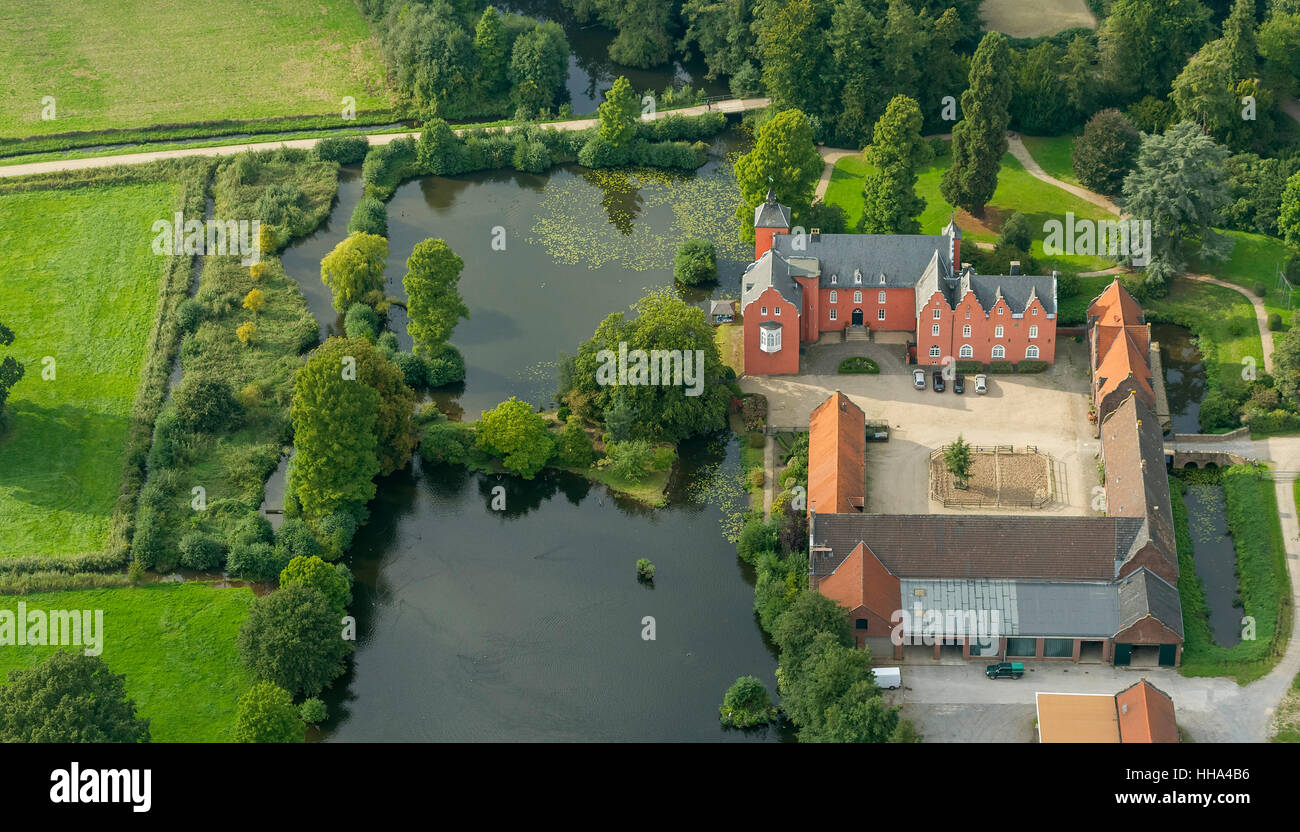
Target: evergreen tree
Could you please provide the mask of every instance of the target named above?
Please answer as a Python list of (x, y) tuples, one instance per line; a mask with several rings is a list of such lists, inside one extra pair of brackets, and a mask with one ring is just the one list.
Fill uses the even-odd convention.
[(503, 94), (508, 86), (507, 73), (510, 59), (509, 46), (499, 12), (490, 4), (483, 12), (476, 27), (473, 50), (477, 67), (479, 84), (484, 95), (491, 97)]
[(637, 119), (639, 114), (639, 99), (625, 75), (615, 80), (611, 89), (605, 93), (605, 100), (599, 105), (598, 112), (600, 122), (598, 132), (600, 138), (616, 148), (627, 145), (635, 136)]
[(1098, 94), (1097, 61), (1097, 53), (1093, 40), (1085, 35), (1076, 35), (1071, 41), (1061, 61), (1061, 70), (1063, 75), (1067, 101), (1074, 111), (1076, 119), (1082, 120), (1094, 112)]
[(1103, 69), (1107, 82), (1116, 93), (1130, 101), (1148, 95), (1163, 99), (1171, 82), (1211, 31), (1209, 10), (1198, 0), (1113, 0), (1108, 14), (1099, 32)]
[(1065, 130), (1073, 119), (1074, 113), (1069, 100), (1069, 91), (1061, 75), (1061, 51), (1050, 42), (1044, 42), (1016, 58), (1014, 65), (1015, 87), (1011, 108), (1017, 129), (1032, 135), (1055, 135)]
[(864, 150), (864, 157), (870, 166), (864, 180), (864, 210), (859, 225), (860, 230), (870, 233), (890, 233), (913, 234), (920, 232), (918, 219), (927, 202), (915, 194), (916, 168), (930, 158), (930, 147), (921, 135), (923, 120), (919, 106), (914, 99), (899, 95), (890, 102), (884, 114), (875, 124), (872, 144)]
[(830, 23), (830, 4), (824, 0), (790, 0), (785, 5), (764, 5), (764, 12), (755, 23), (764, 85), (778, 109), (797, 108), (808, 114), (823, 115), (835, 100), (827, 97), (828, 79), (832, 77), (831, 55), (825, 48), (826, 33)]
[(962, 119), (953, 129), (952, 165), (944, 174), (941, 184), (942, 194), (950, 204), (964, 208), (976, 215), (982, 215), (983, 209), (995, 191), (1002, 157), (1008, 148), (1007, 131), (1011, 91), (1010, 74), (1010, 54), (1005, 37), (995, 32), (989, 32), (981, 41), (972, 60), (968, 88), (961, 97)]

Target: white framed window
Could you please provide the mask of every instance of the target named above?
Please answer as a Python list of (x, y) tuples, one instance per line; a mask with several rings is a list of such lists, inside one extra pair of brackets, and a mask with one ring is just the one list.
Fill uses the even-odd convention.
[(856, 303), (862, 303), (862, 291), (854, 291), (854, 297), (853, 301), (856, 305)]
[(999, 305), (997, 310), (997, 314), (999, 315), (1003, 315), (1004, 313), (1004, 307), (1000, 305)]
[(932, 346), (929, 350), (930, 357), (935, 358), (940, 357), (941, 351), (939, 346)]
[(941, 324), (934, 324), (932, 327), (932, 336), (939, 336), (941, 329)]
[(762, 315), (767, 315), (767, 308), (766, 306), (762, 306), (760, 310)]
[(774, 313), (777, 317), (782, 315), (782, 307), (778, 305), (777, 307), (774, 307)]
[(997, 359), (1001, 359), (1005, 358), (1005, 347), (1002, 345), (995, 345), (992, 350), (992, 358)]
[(829, 296), (829, 303), (835, 304), (838, 302), (837, 297), (837, 290), (831, 290)]
[(878, 320), (883, 321), (886, 319), (886, 311), (883, 307), (878, 310)]
[(962, 335), (963, 337), (967, 338), (971, 337), (972, 333), (972, 329), (971, 325), (967, 324), (963, 326)]
[(1026, 359), (1037, 359), (1040, 353), (1039, 348), (1035, 345), (1029, 345), (1026, 350)]
[(969, 309), (968, 308), (965, 312), (965, 319), (968, 320), (971, 318), (971, 313)]
[(882, 304), (886, 302), (886, 291), (878, 291), (878, 303)]
[(781, 331), (778, 327), (771, 329), (760, 329), (760, 348), (764, 351), (770, 353), (780, 351), (781, 347)]
[(829, 314), (829, 320), (833, 321), (837, 320), (837, 309), (831, 308)]
[(932, 319), (936, 320), (940, 319), (941, 314), (941, 310), (936, 306), (932, 311)]
[(1038, 311), (1038, 307), (1036, 305), (1031, 307), (1031, 315), (1036, 316)]
[(1029, 328), (1029, 332), (1028, 337), (1032, 339), (1038, 337), (1038, 325), (1031, 325)]
[(1001, 324), (995, 327), (995, 337), (1000, 338), (1004, 337), (1004, 328)]
[(959, 354), (959, 358), (973, 358), (973, 348), (968, 344), (964, 344), (960, 347)]
[(837, 283), (837, 275), (832, 273), (830, 281), (832, 285), (838, 284)]

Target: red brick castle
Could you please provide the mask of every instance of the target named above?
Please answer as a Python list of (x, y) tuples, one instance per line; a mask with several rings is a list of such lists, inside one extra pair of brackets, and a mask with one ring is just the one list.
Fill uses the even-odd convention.
[(817, 341), (823, 333), (857, 327), (863, 330), (914, 332), (918, 363), (939, 365), (946, 358), (987, 362), (1054, 361), (1057, 277), (1020, 275), (1018, 263), (1012, 263), (1011, 275), (984, 276), (960, 261), (961, 231), (952, 221), (937, 235), (883, 235), (791, 233), (790, 210), (777, 202), (769, 190), (766, 201), (755, 208), (755, 259), (742, 276), (740, 308), (744, 319), (745, 369), (748, 374), (793, 374), (799, 371), (799, 344)]

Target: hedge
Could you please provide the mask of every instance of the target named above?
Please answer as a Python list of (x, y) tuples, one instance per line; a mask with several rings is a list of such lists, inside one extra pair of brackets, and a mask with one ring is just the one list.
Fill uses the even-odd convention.
[(370, 146), (368, 138), (363, 133), (345, 136), (327, 137), (318, 141), (314, 149), (315, 158), (322, 161), (334, 161), (342, 165), (355, 164), (363, 161), (369, 150)]

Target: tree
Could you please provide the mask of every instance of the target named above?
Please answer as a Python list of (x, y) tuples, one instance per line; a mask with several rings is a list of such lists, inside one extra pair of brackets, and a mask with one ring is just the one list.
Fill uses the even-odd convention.
[(558, 23), (547, 21), (516, 38), (512, 51), (508, 76), (513, 86), (512, 96), (517, 107), (530, 116), (543, 109), (553, 107), (567, 79), (570, 48)]
[(591, 439), (577, 418), (570, 418), (565, 425), (556, 444), (556, 463), (564, 467), (586, 469), (592, 464), (595, 454)]
[(684, 0), (680, 14), (686, 28), (682, 38), (683, 50), (692, 46), (699, 52), (708, 68), (707, 79), (714, 80), (723, 76), (734, 76), (745, 67), (754, 53), (755, 41), (752, 28), (753, 18), (753, 4), (747, 1), (739, 2), (724, 0)]
[(615, 147), (623, 147), (634, 138), (640, 103), (635, 91), (625, 76), (621, 76), (615, 80), (611, 89), (605, 93), (605, 100), (599, 105), (598, 112), (600, 122), (598, 132), (600, 138)]
[(1091, 189), (1106, 194), (1118, 194), (1125, 178), (1134, 165), (1141, 142), (1139, 131), (1125, 115), (1113, 108), (1100, 111), (1089, 119), (1082, 135), (1074, 144), (1071, 156), (1072, 168), (1082, 184)]
[(491, 410), (484, 412), (478, 426), (476, 440), (478, 447), (501, 458), (506, 469), (526, 479), (532, 479), (545, 465), (554, 452), (554, 442), (550, 436), (544, 419), (527, 403), (512, 397)]
[[(10, 390), (25, 374), (25, 366), (12, 356), (6, 356), (0, 363), (0, 414), (4, 410)], [(13, 331), (0, 322), (0, 347), (9, 347), (15, 339)]]
[(747, 242), (754, 241), (753, 211), (765, 198), (770, 189), (777, 201), (792, 208), (796, 214), (809, 208), (824, 165), (814, 143), (812, 130), (804, 113), (798, 110), (786, 110), (774, 116), (760, 128), (754, 147), (749, 153), (741, 155), (735, 163), (735, 174), (741, 194), (741, 203), (737, 213), (742, 222), (741, 239)]
[(1229, 71), (1233, 79), (1251, 78), (1255, 75), (1256, 69), (1257, 48), (1255, 31), (1257, 23), (1255, 8), (1255, 0), (1235, 0), (1228, 16), (1224, 21), (1222, 38), (1229, 58)]
[(1004, 247), (1024, 251), (1029, 251), (1032, 240), (1032, 232), (1028, 218), (1020, 212), (1013, 212), (1003, 224), (999, 230), (998, 247)]
[(610, 59), (617, 63), (640, 68), (647, 68), (667, 63), (672, 55), (673, 39), (670, 31), (672, 22), (676, 17), (676, 4), (670, 0), (613, 0), (605, 8), (613, 7), (619, 11), (612, 15), (618, 35), (611, 41), (608, 51)]
[(921, 136), (923, 120), (919, 105), (914, 99), (900, 95), (890, 101), (883, 116), (875, 123), (872, 144), (863, 151), (869, 167), (864, 180), (864, 209), (858, 228), (868, 233), (916, 234), (921, 231), (917, 219), (924, 210), (927, 201), (915, 194), (917, 166), (928, 161), (931, 155), (930, 145)]
[(344, 318), (344, 332), (348, 338), (363, 338), (372, 343), (376, 342), (379, 332), (379, 318), (374, 308), (364, 303), (358, 302), (350, 306)]
[(1147, 95), (1163, 98), (1174, 78), (1205, 40), (1210, 31), (1209, 12), (1199, 0), (1114, 0), (1098, 34), (1104, 78), (1111, 88), (1128, 101)]
[(1005, 37), (996, 32), (988, 32), (981, 41), (972, 60), (968, 88), (961, 96), (962, 119), (953, 128), (952, 165), (944, 174), (941, 184), (941, 193), (950, 204), (962, 207), (979, 216), (996, 189), (1001, 160), (1008, 147), (1006, 132), (1009, 121), (1008, 108), (1011, 94), (1010, 55)]
[(831, 76), (827, 51), (824, 47), (825, 34), (829, 28), (830, 4), (821, 0), (791, 0), (783, 5), (775, 3), (763, 6), (754, 23), (764, 86), (778, 109), (798, 108), (804, 112), (822, 113), (826, 106), (826, 79)]
[(478, 83), (484, 94), (489, 97), (498, 96), (505, 92), (508, 83), (507, 72), (510, 57), (508, 40), (502, 24), (499, 12), (492, 6), (488, 6), (483, 12), (477, 24), (473, 44)]
[(1190, 241), (1200, 241), (1199, 256), (1212, 259), (1225, 256), (1230, 242), (1211, 230), (1228, 195), (1223, 164), (1228, 152), (1190, 122), (1180, 122), (1162, 135), (1144, 135), (1135, 170), (1124, 180), (1122, 203), (1126, 214), (1152, 222), (1149, 261), (1145, 268), (1142, 290), (1157, 295), (1163, 291), (1168, 278), (1183, 268), (1185, 260), (1184, 245)]
[(1232, 65), (1233, 60), (1228, 43), (1223, 38), (1206, 44), (1189, 61), (1173, 82), (1171, 96), (1181, 119), (1197, 123), (1202, 130), (1223, 139), (1242, 121), (1239, 112), (1239, 100), (1236, 95)]
[(375, 429), (380, 403), (379, 392), (356, 379), (355, 357), (347, 348), (350, 339), (331, 338), (310, 357), (297, 376), (290, 413), (294, 429), (295, 454), (290, 479), (290, 491), (298, 497), (304, 515), (310, 518), (322, 517), (341, 509), (361, 507), (374, 496), (376, 488), (373, 479), (379, 472), (378, 440)]
[(629, 482), (638, 483), (644, 480), (648, 473), (647, 469), (653, 456), (653, 450), (650, 444), (644, 440), (633, 439), (621, 442), (610, 443), (607, 447), (610, 471)]
[[(845, 644), (830, 631), (822, 630), (810, 634), (807, 653), (798, 664), (788, 664), (783, 649), (779, 682), (783, 710), (798, 728), (801, 741), (844, 741), (846, 732), (832, 733), (830, 722), (837, 706), (842, 710), (869, 699), (879, 699), (880, 693), (870, 669), (870, 653)], [(895, 727), (890, 723), (875, 742), (881, 740)], [(841, 618), (847, 623), (841, 608)], [(791, 615), (788, 610), (782, 617)]]
[(824, 721), (817, 732), (800, 731), (800, 740), (843, 743), (919, 742), (914, 726), (908, 720), (900, 720), (898, 706), (890, 707), (885, 704), (873, 682), (862, 680), (851, 686), (843, 696), (827, 708)]
[(1269, 86), (1285, 94), (1293, 91), (1297, 80), (1300, 76), (1300, 10), (1294, 13), (1274, 12), (1259, 28), (1257, 34), (1257, 48), (1263, 63), (1262, 74)]
[(1064, 79), (1066, 98), (1073, 110), (1076, 119), (1082, 119), (1094, 112), (1099, 83), (1096, 70), (1097, 56), (1095, 44), (1091, 38), (1081, 34), (1072, 39), (1061, 61), (1061, 69)]
[(149, 742), (149, 719), (137, 717), (135, 702), (126, 696), (124, 675), (112, 673), (101, 657), (59, 650), (34, 668), (10, 670), (7, 685), (0, 685), (0, 743), (80, 743), (95, 742), (124, 743)]
[(333, 308), (339, 312), (345, 312), (354, 302), (363, 301), (367, 293), (382, 290), (384, 283), (384, 272), (388, 250), (388, 242), (385, 238), (362, 232), (356, 232), (343, 239), (321, 262), (321, 280), (333, 291)]
[(1279, 231), (1287, 242), (1293, 246), (1300, 246), (1300, 171), (1288, 179), (1282, 196), (1277, 223)]
[(1300, 326), (1293, 326), (1280, 340), (1275, 338), (1276, 347), (1273, 355), (1275, 386), (1280, 396), (1293, 408), (1300, 404)]
[(771, 637), (780, 650), (780, 662), (783, 670), (788, 673), (796, 673), (814, 649), (814, 641), (820, 633), (830, 634), (832, 642), (847, 647), (853, 647), (854, 641), (845, 608), (818, 592), (804, 589), (777, 619), (771, 631)]
[(723, 725), (729, 727), (748, 728), (766, 724), (776, 719), (776, 708), (772, 705), (770, 695), (762, 682), (754, 676), (740, 676), (729, 688), (720, 707), (720, 718)]
[(830, 48), (836, 77), (842, 81), (838, 101), (837, 113), (834, 117), (836, 143), (849, 146), (861, 146), (869, 141), (872, 122), (879, 116), (885, 80), (879, 65), (885, 26), (874, 12), (868, 0), (845, 0), (834, 4), (829, 31), (826, 35), (826, 45)]
[(261, 681), (253, 684), (239, 700), (235, 728), (235, 741), (242, 743), (278, 743), (301, 742), (304, 738), (305, 726), (298, 709), (294, 707), (291, 695), (284, 689), (270, 682)]
[[(603, 419), (622, 398), (628, 409), (628, 420), (621, 430), (607, 420), (606, 425), (615, 441), (633, 438), (672, 442), (725, 427), (730, 393), (722, 383), (723, 369), (714, 335), (703, 310), (680, 299), (670, 291), (657, 289), (639, 300), (634, 307), (635, 316), (631, 321), (621, 312), (609, 315), (566, 365), (566, 388), (560, 391), (576, 414), (591, 421)], [(671, 357), (658, 362), (665, 375), (653, 384), (648, 362), (637, 361), (641, 350), (647, 356)], [(619, 379), (616, 366), (621, 344), (629, 358), (626, 377)]]
[(943, 456), (946, 469), (956, 480), (956, 487), (963, 489), (967, 488), (973, 462), (970, 445), (964, 441), (960, 433), (955, 441), (944, 448)]
[(351, 593), (352, 579), (346, 567), (341, 564), (334, 565), (327, 563), (318, 556), (294, 556), (278, 577), (281, 589), (293, 584), (300, 584), (320, 591), (330, 603), (333, 609), (341, 616), (345, 613), (352, 597)]
[(692, 286), (717, 280), (716, 250), (712, 242), (702, 239), (689, 239), (682, 242), (677, 251), (674, 262), (674, 276), (677, 281), (685, 285)]
[(260, 680), (274, 683), (292, 694), (314, 696), (344, 671), (344, 660), (352, 651), (352, 645), (343, 638), (341, 618), (323, 592), (300, 583), (291, 584), (256, 600), (238, 633), (237, 646), (241, 662)]
[(407, 262), (407, 273), (403, 279), (403, 285), (408, 297), (408, 331), (414, 343), (414, 351), (417, 355), (428, 356), (435, 354), (447, 342), (460, 318), (468, 319), (469, 311), (458, 289), (463, 260), (450, 249), (444, 240), (431, 238), (416, 244)]
[(235, 427), (242, 421), (244, 410), (225, 380), (209, 373), (190, 372), (184, 375), (173, 395), (173, 400), (180, 423), (190, 432), (219, 433)]
[(1018, 129), (1033, 135), (1055, 135), (1066, 129), (1076, 116), (1069, 100), (1069, 91), (1061, 73), (1062, 50), (1046, 40), (1018, 57), (1014, 62), (1014, 91), (1010, 109)]

